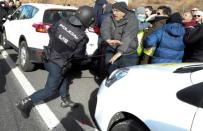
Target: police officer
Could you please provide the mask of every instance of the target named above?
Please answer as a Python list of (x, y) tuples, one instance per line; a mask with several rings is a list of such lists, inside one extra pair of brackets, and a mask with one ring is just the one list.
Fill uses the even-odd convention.
[(67, 68), (69, 68), (69, 61), (74, 57), (81, 57), (85, 55), (86, 45), (88, 38), (85, 33), (85, 29), (89, 27), (94, 21), (93, 8), (88, 6), (80, 6), (77, 11), (75, 15), (70, 17), (67, 19), (62, 19), (52, 26), (48, 31), (50, 38), (49, 46), (45, 48), (45, 55), (47, 59), (47, 62), (45, 62), (45, 69), (49, 72), (45, 88), (41, 89), (34, 93), (30, 96), (23, 99), (17, 103), (17, 107), (21, 112), (24, 118), (28, 118), (31, 110), (34, 105), (51, 96), (58, 90), (61, 97), (62, 102), (61, 103), (61, 107), (65, 108), (66, 107), (74, 107), (77, 105), (70, 98), (69, 90), (67, 87), (69, 82), (63, 76), (66, 72)]

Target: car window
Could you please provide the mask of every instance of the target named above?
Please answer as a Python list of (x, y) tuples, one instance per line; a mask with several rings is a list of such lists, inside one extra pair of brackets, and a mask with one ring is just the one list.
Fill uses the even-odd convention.
[(53, 24), (57, 22), (59, 19), (63, 18), (67, 18), (75, 14), (76, 11), (74, 10), (46, 10), (44, 14), (43, 21), (45, 23)]
[(25, 5), (23, 6), (22, 6), (16, 10), (14, 14), (12, 16), (12, 20), (27, 19), (33, 18), (38, 11), (38, 10), (40, 10), (35, 7), (30, 5)]
[(19, 19), (29, 19), (33, 17), (33, 11), (34, 7), (29, 5), (25, 5), (24, 7), (23, 5), (23, 9), (21, 14), (20, 15)]
[(199, 107), (203, 108), (203, 82), (202, 82), (195, 84), (191, 86), (185, 88), (177, 92), (177, 95), (178, 99), (182, 100), (182, 101), (195, 106), (198, 107)]
[(31, 14), (32, 18), (36, 15), (35, 14), (40, 10), (38, 8), (34, 7), (33, 6), (32, 15)]

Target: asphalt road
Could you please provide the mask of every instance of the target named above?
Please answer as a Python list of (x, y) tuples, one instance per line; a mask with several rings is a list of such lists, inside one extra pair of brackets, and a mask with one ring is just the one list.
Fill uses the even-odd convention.
[[(70, 92), (72, 99), (81, 105), (77, 108), (72, 109), (68, 108), (64, 109), (60, 107), (60, 99), (57, 95), (45, 102), (59, 121), (59, 123), (51, 129), (47, 126), (46, 122), (43, 118), (43, 114), (40, 114), (37, 108), (32, 110), (30, 118), (25, 119), (21, 116), (19, 111), (16, 109), (15, 104), (17, 101), (23, 98), (27, 95), (23, 88), (24, 86), (18, 77), (18, 74), (14, 75), (13, 69), (19, 68), (14, 65), (16, 64), (8, 66), (7, 62), (1, 57), (0, 62), (0, 94), (0, 102), (1, 106), (0, 111), (0, 130), (3, 131), (40, 131), (40, 130), (44, 131), (48, 130), (65, 131), (93, 131), (97, 130), (94, 123), (92, 118), (94, 110), (95, 104), (95, 98), (96, 92), (99, 86), (97, 82), (95, 82), (94, 77), (89, 71), (88, 69), (81, 69), (77, 68), (70, 74), (71, 78)], [(47, 72), (44, 70), (42, 64), (36, 67), (35, 71), (31, 72), (21, 72), (25, 77), (34, 88), (36, 90), (43, 88), (47, 77)], [(14, 50), (8, 49), (6, 51), (11, 59), (15, 63), (17, 58), (17, 54)]]
[(19, 86), (15, 79), (9, 72), (10, 72), (10, 68), (9, 68), (7, 63), (0, 57), (0, 106), (1, 104), (0, 111), (0, 130), (3, 131), (44, 131), (48, 129), (39, 116), (32, 115), (34, 116), (27, 120), (23, 118), (22, 117), (20, 113), (17, 109), (15, 105), (16, 104), (16, 100), (20, 99), (24, 94), (20, 88), (19, 90), (20, 84)]

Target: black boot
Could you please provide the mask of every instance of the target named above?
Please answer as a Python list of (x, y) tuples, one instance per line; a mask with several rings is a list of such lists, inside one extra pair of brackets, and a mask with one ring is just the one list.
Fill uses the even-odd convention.
[(34, 105), (30, 98), (28, 97), (25, 98), (21, 100), (21, 101), (16, 104), (18, 105), (16, 105), (18, 109), (19, 109), (21, 113), (24, 118), (28, 118), (30, 114), (31, 110), (34, 106)]
[(62, 108), (71, 107), (72, 108), (78, 106), (78, 103), (73, 102), (70, 97), (69, 94), (68, 96), (62, 97), (61, 96), (62, 103), (61, 101), (61, 106)]

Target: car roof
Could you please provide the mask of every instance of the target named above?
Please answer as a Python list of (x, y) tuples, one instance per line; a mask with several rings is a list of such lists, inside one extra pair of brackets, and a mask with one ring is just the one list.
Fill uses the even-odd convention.
[(52, 4), (38, 3), (27, 3), (22, 5), (31, 5), (36, 7), (42, 10), (51, 9), (70, 9), (77, 10), (77, 7), (73, 6), (66, 6), (62, 5)]

